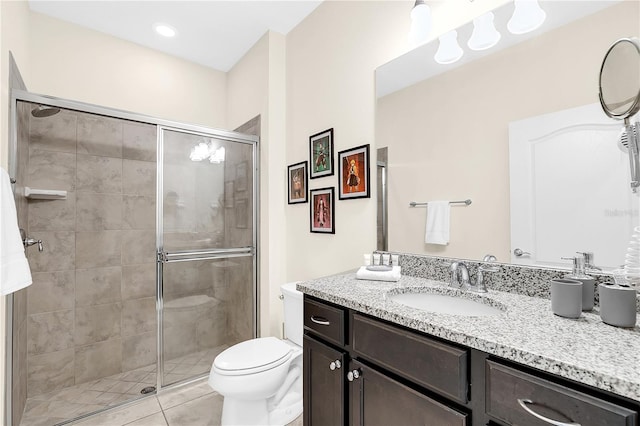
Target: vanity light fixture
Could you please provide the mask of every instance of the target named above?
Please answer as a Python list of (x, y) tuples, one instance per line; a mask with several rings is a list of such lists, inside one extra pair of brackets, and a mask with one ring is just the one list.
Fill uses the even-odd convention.
[(413, 8), (411, 12), (411, 26), (409, 36), (409, 43), (413, 48), (426, 42), (431, 28), (432, 20), (430, 7), (426, 4), (424, 0), (416, 0)]
[(211, 142), (201, 142), (192, 148), (189, 156), (191, 161), (199, 162), (208, 159), (210, 163), (217, 164), (221, 163), (225, 161), (225, 149), (223, 146), (215, 148)]
[(479, 51), (488, 49), (496, 45), (501, 38), (501, 34), (496, 30), (494, 22), (495, 15), (491, 11), (474, 19), (473, 22), (474, 28), (471, 37), (468, 42), (468, 47), (473, 50)]
[(440, 64), (450, 64), (459, 60), (463, 55), (463, 50), (459, 45), (457, 39), (457, 30), (452, 30), (439, 37), (439, 46), (434, 58), (435, 61)]
[(191, 161), (201, 161), (209, 157), (210, 153), (210, 145), (204, 142), (200, 142), (200, 143), (191, 149), (190, 156)]
[(215, 164), (219, 164), (225, 161), (225, 148), (223, 147), (218, 147), (209, 157), (209, 162)]
[(177, 32), (174, 28), (166, 24), (160, 23), (156, 23), (153, 27), (156, 32), (161, 35), (168, 38), (171, 38), (175, 36)]
[(523, 34), (534, 30), (540, 27), (546, 19), (546, 14), (539, 5), (537, 0), (514, 0), (515, 9), (513, 14), (507, 25), (508, 30), (513, 34)]

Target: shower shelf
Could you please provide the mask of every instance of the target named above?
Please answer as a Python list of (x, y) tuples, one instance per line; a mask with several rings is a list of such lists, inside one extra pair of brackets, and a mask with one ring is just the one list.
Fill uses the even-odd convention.
[(67, 198), (67, 191), (61, 190), (54, 190), (36, 189), (28, 187), (24, 187), (24, 194), (27, 199), (42, 200), (58, 200)]

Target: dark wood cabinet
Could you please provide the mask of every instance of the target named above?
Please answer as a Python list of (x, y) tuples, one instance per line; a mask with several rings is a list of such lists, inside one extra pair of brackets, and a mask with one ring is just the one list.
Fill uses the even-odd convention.
[(507, 424), (527, 426), (543, 426), (551, 424), (625, 426), (634, 426), (638, 424), (638, 413), (634, 411), (558, 384), (492, 361), (486, 361), (486, 412), (493, 418)]
[(303, 390), (304, 402), (303, 412), (305, 425), (324, 426), (339, 426), (345, 424), (346, 383), (345, 372), (348, 362), (345, 352), (336, 349), (306, 335), (303, 340), (303, 378), (304, 386)]
[(467, 415), (458, 411), (427, 396), (357, 361), (351, 361), (349, 368), (351, 373), (358, 371), (358, 377), (349, 382), (350, 424), (356, 426), (422, 425), (443, 426), (467, 426)]
[(352, 330), (352, 351), (356, 356), (371, 360), (377, 365), (404, 377), (411, 382), (432, 390), (464, 404), (468, 402), (468, 393), (469, 389), (468, 380), (469, 350), (443, 343), (411, 331), (405, 330), (359, 314), (354, 314)]
[(436, 426), (511, 426), (540, 426), (552, 424), (579, 424), (583, 426), (639, 426), (640, 403), (584, 385), (580, 385), (491, 355), (437, 338), (305, 295), (304, 310), (304, 426), (411, 426), (415, 425)]

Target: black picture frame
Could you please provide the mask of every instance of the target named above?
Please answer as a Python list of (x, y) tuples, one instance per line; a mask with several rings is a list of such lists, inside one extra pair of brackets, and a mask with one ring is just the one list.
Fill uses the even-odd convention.
[(287, 166), (288, 204), (299, 204), (308, 202), (308, 161), (304, 161)]
[(339, 178), (338, 189), (338, 195), (340, 200), (346, 200), (362, 198), (370, 198), (370, 145), (366, 144), (338, 152), (338, 174)]
[(333, 186), (324, 188), (312, 189), (310, 192), (310, 232), (314, 233), (335, 234), (335, 194)]
[(328, 129), (310, 136), (309, 141), (310, 156), (309, 159), (309, 173), (310, 179), (314, 179), (323, 177), (332, 176), (334, 172), (333, 151), (334, 153), (334, 133), (333, 128)]

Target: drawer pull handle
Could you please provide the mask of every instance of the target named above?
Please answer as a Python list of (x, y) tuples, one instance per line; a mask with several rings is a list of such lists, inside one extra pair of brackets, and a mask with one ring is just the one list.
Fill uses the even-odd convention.
[(569, 423), (557, 421), (548, 418), (537, 413), (527, 406), (527, 404), (533, 404), (533, 401), (526, 399), (520, 399), (520, 398), (516, 400), (522, 408), (527, 412), (533, 416), (549, 424), (556, 426), (582, 426), (578, 423)]
[(341, 362), (340, 360), (336, 360), (331, 362), (329, 367), (331, 371), (342, 368), (341, 367)]
[(321, 325), (328, 326), (330, 325), (330, 323), (326, 318), (318, 316), (319, 317), (314, 316), (310, 316), (312, 317), (310, 318), (313, 323)]

